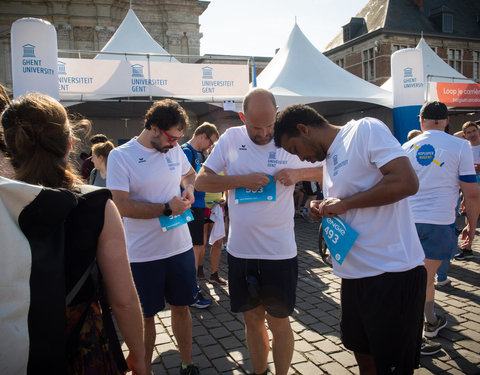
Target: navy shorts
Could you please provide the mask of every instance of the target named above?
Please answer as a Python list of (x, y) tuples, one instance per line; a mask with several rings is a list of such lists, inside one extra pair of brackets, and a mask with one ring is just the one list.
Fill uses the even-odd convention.
[(231, 307), (231, 311), (235, 313), (249, 311), (263, 304), (268, 314), (277, 318), (285, 318), (292, 314), (295, 306), (296, 296), (296, 290), (298, 274), (298, 262), (297, 257), (284, 260), (269, 260), (237, 258), (228, 253), (228, 281)]
[(134, 280), (142, 307), (144, 317), (148, 318), (153, 316), (160, 311), (164, 309), (166, 300), (168, 304), (175, 306), (188, 306), (194, 302), (194, 296), (197, 287), (196, 278), (195, 263), (193, 248), (186, 252), (164, 259), (147, 262), (132, 263), (130, 264)]
[(193, 245), (196, 246), (200, 246), (204, 245), (204, 234), (205, 212), (205, 208), (199, 207), (191, 207), (190, 209), (192, 212), (194, 219), (193, 221), (188, 222), (188, 225)]
[(398, 374), (406, 374), (413, 373), (413, 369), (418, 368), (423, 330), (423, 314), (426, 291), (426, 268), (422, 265), (408, 271), (395, 273), (384, 273), (377, 276), (355, 279), (342, 279), (341, 294), (341, 319), (340, 323), (342, 342), (346, 348), (358, 353), (373, 355), (378, 375), (390, 373), (390, 369), (395, 367)]
[(452, 251), (457, 248), (458, 240), (455, 231), (455, 225), (441, 225), (421, 223), (416, 223), (416, 228), (426, 259), (437, 260), (443, 260), (450, 259)]

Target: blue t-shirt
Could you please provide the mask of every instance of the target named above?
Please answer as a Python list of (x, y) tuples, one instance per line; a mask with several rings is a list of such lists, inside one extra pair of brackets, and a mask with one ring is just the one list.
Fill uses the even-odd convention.
[[(198, 152), (187, 142), (181, 146), (187, 158), (197, 174), (199, 172), (204, 160), (203, 154)], [(201, 192), (196, 190), (194, 192), (195, 201), (192, 205), (192, 207), (200, 207), (205, 208), (205, 192)]]

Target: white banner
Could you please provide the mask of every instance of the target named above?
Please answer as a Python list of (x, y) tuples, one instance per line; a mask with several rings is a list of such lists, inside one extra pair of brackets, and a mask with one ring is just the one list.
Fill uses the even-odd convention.
[(391, 57), (391, 64), (393, 92), (393, 100), (394, 108), (413, 105), (422, 105), (424, 101), (424, 94), (425, 86), (423, 68), (423, 59), (422, 52), (416, 49), (411, 48), (399, 50), (393, 53)]
[(57, 56), (57, 37), (55, 28), (48, 22), (40, 19), (32, 18), (23, 18), (16, 21), (12, 24), (11, 31), (12, 70), (13, 90), (15, 99), (16, 98), (29, 92), (40, 92), (51, 96), (58, 99)]
[(243, 96), (249, 89), (249, 73), (247, 65), (200, 64), (183, 64), (162, 62), (100, 60), (58, 58), (58, 86), (61, 98), (66, 99), (73, 97), (95, 95), (121, 97), (143, 96), (214, 97)]

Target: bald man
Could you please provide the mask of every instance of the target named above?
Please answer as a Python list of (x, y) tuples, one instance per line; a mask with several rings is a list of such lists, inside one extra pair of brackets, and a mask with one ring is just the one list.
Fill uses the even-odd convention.
[[(267, 358), (269, 351), (269, 340), (265, 322), (266, 320), (273, 336), (272, 347), (276, 375), (287, 374), (293, 354), (294, 340), (289, 320), (295, 305), (297, 277), (297, 252), (294, 233), (294, 210), (293, 193), (295, 184), (300, 181), (319, 180), (321, 172), (317, 165), (301, 162), (299, 158), (274, 145), (273, 136), (277, 107), (273, 94), (263, 89), (254, 89), (244, 97), (243, 110), (239, 115), (245, 125), (228, 129), (221, 137), (197, 176), (195, 185), (197, 190), (212, 192), (229, 191), (230, 233), (227, 246), (229, 273), (228, 280), (232, 312), (241, 312), (244, 318), (248, 348), (255, 375), (267, 373)], [(227, 175), (218, 175), (225, 170)]]

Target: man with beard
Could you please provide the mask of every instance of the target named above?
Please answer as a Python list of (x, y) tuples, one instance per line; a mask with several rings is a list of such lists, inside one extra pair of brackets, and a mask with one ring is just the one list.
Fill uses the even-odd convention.
[[(275, 126), (275, 145), (283, 147), (287, 151), (311, 162), (325, 160), (323, 171), (323, 188), (324, 200), (311, 201), (311, 215), (316, 220), (338, 216), (359, 234), (343, 261), (339, 263), (336, 256), (332, 258), (334, 274), (341, 277), (341, 333), (344, 346), (354, 352), (361, 374), (413, 374), (414, 368), (418, 367), (422, 340), (423, 316), (423, 305), (425, 300), (426, 272), (423, 262), (424, 254), (416, 230), (408, 202), (405, 198), (417, 192), (419, 183), (408, 157), (385, 124), (374, 118), (365, 118), (351, 121), (342, 127), (330, 124), (327, 120), (312, 108), (304, 105), (289, 106), (279, 114)], [(341, 243), (341, 231), (332, 242)]]
[[(198, 369), (192, 362), (192, 322), (189, 308), (196, 290), (195, 260), (188, 226), (181, 223), (182, 214), (194, 203), (194, 184), (195, 173), (183, 151), (177, 144), (188, 124), (188, 118), (183, 108), (177, 103), (168, 99), (154, 103), (145, 116), (144, 128), (140, 135), (112, 151), (108, 157), (107, 180), (107, 187), (112, 191), (113, 199), (123, 217), (127, 243), (128, 254), (134, 279), (144, 313), (144, 335), (147, 374), (151, 372), (151, 363), (156, 334), (154, 316), (165, 307), (165, 300), (170, 305), (172, 328), (178, 344), (182, 362), (181, 374), (199, 374)], [(184, 190), (180, 195), (180, 185)], [(175, 221), (179, 226), (171, 225)]]
[[(287, 374), (293, 354), (294, 340), (289, 320), (295, 305), (297, 277), (297, 252), (294, 234), (294, 210), (293, 193), (295, 184), (299, 181), (308, 181), (320, 179), (321, 171), (276, 147), (273, 142), (273, 130), (277, 109), (273, 93), (263, 89), (254, 89), (245, 96), (240, 117), (245, 125), (228, 129), (221, 137), (200, 171), (195, 182), (197, 190), (212, 192), (228, 191), (230, 226), (227, 248), (228, 254), (228, 281), (232, 312), (242, 312), (245, 322), (247, 345), (255, 374), (266, 374), (269, 343), (265, 320), (272, 333), (272, 349), (276, 375)], [(224, 170), (225, 176), (219, 175)]]

